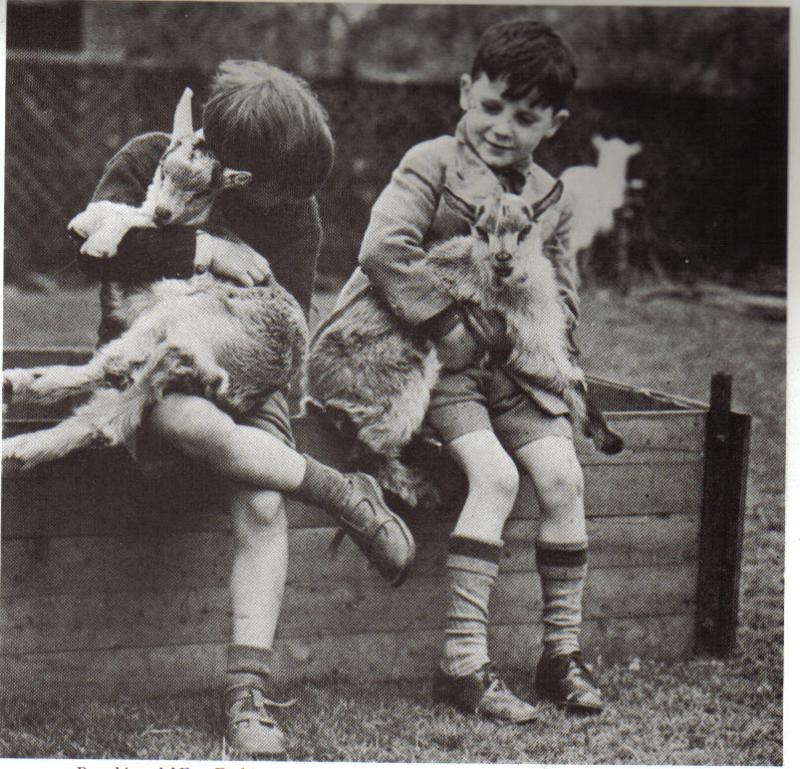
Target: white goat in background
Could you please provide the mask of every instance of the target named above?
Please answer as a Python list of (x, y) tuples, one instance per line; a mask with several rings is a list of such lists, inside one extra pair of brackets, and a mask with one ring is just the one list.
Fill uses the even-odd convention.
[(592, 142), (598, 153), (597, 166), (582, 165), (568, 168), (559, 176), (573, 201), (573, 224), (570, 236), (570, 252), (574, 256), (579, 252), (590, 247), (596, 236), (610, 233), (614, 225), (614, 212), (624, 204), (627, 181), (627, 168), (629, 159), (642, 151), (642, 145), (638, 142), (630, 144), (618, 138), (605, 139), (598, 135), (593, 135)]

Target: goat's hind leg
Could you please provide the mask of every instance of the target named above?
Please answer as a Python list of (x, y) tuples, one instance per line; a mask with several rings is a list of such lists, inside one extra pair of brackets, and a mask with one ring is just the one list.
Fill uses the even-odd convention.
[(105, 372), (100, 355), (96, 354), (87, 364), (75, 366), (58, 365), (34, 368), (22, 368), (10, 369), (3, 372), (3, 395), (4, 405), (13, 402), (47, 404), (54, 403), (92, 391), (105, 383)]
[(575, 420), (582, 430), (586, 437), (591, 438), (596, 448), (605, 454), (612, 455), (619, 453), (624, 447), (624, 440), (619, 434), (610, 428), (602, 412), (589, 397), (585, 382), (581, 380), (575, 383), (564, 392), (564, 398)]
[(124, 391), (109, 389), (98, 390), (87, 403), (77, 408), (74, 414), (52, 428), (3, 439), (2, 454), (4, 465), (20, 472), (26, 472), (43, 463), (61, 458), (79, 449), (94, 446), (111, 446), (125, 443), (133, 434), (141, 422), (143, 411), (152, 398), (146, 387), (134, 386)]

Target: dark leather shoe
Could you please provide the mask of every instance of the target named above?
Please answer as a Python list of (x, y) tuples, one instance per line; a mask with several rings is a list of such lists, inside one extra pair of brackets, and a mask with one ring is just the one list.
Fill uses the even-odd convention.
[(525, 723), (538, 719), (538, 710), (532, 705), (522, 700), (512, 693), (491, 665), (487, 664), (476, 672), (462, 677), (449, 676), (439, 669), (434, 673), (433, 684), (433, 699), (437, 702), (443, 702), (454, 706), (466, 712), (509, 723)]
[(276, 722), (271, 711), (275, 708), (287, 707), (294, 702), (280, 703), (268, 699), (260, 688), (253, 686), (229, 689), (225, 695), (226, 727), (226, 738), (233, 753), (254, 756), (284, 757), (286, 753), (286, 740), (284, 734)]
[(578, 651), (570, 654), (551, 656), (543, 655), (537, 666), (535, 680), (535, 688), (538, 694), (573, 712), (589, 714), (595, 714), (603, 711), (603, 703), (601, 693), (588, 667), (582, 658), (582, 654)]
[(345, 473), (350, 487), (336, 505), (336, 509), (332, 511), (339, 525), (354, 541), (383, 577), (394, 586), (399, 586), (406, 579), (415, 557), (415, 544), (412, 534), (403, 520), (388, 508), (379, 485), (373, 477), (364, 473)]

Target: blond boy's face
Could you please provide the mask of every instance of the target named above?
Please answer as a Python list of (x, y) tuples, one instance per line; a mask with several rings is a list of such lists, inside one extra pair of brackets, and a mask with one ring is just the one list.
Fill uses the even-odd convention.
[(488, 165), (497, 168), (526, 165), (542, 140), (553, 136), (569, 116), (567, 111), (531, 104), (528, 99), (510, 100), (502, 95), (506, 87), (504, 79), (492, 80), (485, 74), (474, 80), (466, 74), (461, 77), (460, 104), (465, 113), (465, 125), (467, 137), (480, 158)]

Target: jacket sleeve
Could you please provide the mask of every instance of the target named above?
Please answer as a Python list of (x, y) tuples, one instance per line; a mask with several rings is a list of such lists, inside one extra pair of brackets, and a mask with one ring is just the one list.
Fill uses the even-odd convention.
[(426, 253), (423, 244), (437, 208), (444, 183), (444, 166), (438, 158), (439, 154), (429, 142), (413, 148), (408, 152), (392, 175), (390, 182), (375, 202), (359, 255), (359, 264), (372, 283), (398, 317), (409, 325), (416, 326), (438, 314), (452, 303), (452, 298), (443, 290), (432, 284), (425, 268)]
[[(104, 281), (137, 282), (154, 280), (165, 277), (187, 278), (193, 274), (196, 232), (194, 228), (176, 226), (156, 229), (133, 228), (123, 238), (114, 257), (109, 259), (99, 259), (82, 254), (76, 248), (79, 267), (89, 276)], [(107, 163), (103, 174), (91, 198), (91, 203), (104, 200), (138, 206), (142, 204), (164, 147), (154, 134), (138, 137), (127, 144)]]
[(580, 315), (580, 310), (576, 263), (570, 252), (569, 243), (573, 217), (571, 200), (567, 197), (561, 207), (557, 224), (553, 233), (543, 245), (545, 254), (549, 256), (554, 266), (559, 295), (570, 323), (571, 331), (577, 325)]

